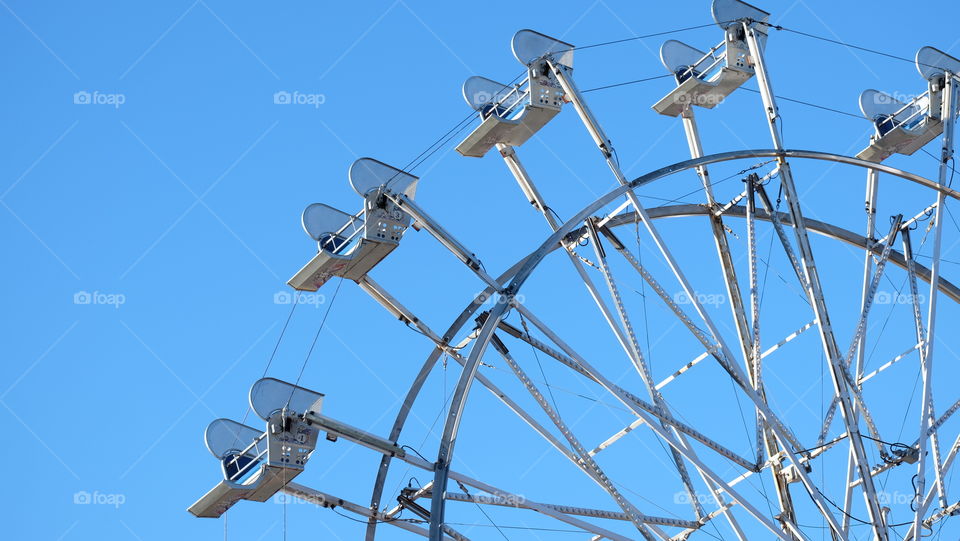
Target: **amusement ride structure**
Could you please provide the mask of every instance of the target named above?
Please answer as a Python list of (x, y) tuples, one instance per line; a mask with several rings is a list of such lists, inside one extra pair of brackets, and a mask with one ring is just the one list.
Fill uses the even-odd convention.
[[(784, 148), (781, 116), (764, 52), (774, 30), (767, 12), (738, 0), (713, 0), (712, 12), (720, 42), (703, 49), (670, 39), (659, 52), (675, 87), (652, 106), (655, 112), (681, 121), (691, 158), (630, 179), (623, 173), (614, 147), (574, 80), (575, 46), (528, 29), (515, 33), (511, 51), (526, 71), (507, 85), (480, 76), (467, 79), (462, 90), (479, 123), (455, 148), (464, 157), (482, 157), (495, 150), (549, 230), (530, 253), (496, 276), (488, 272), (478, 256), (416, 201), (418, 176), (368, 157), (351, 165), (348, 178), (363, 207), (353, 214), (317, 202), (306, 207), (301, 220), (318, 251), (287, 283), (298, 292), (314, 292), (332, 280), (352, 281), (394, 317), (421, 333), (433, 348), (414, 374), (389, 434), (376, 434), (323, 414), (324, 395), (295, 383), (264, 377), (251, 387), (248, 402), (262, 424), (251, 426), (224, 418), (212, 421), (205, 433), (207, 447), (221, 465), (222, 479), (188, 509), (196, 517), (219, 517), (242, 500), (265, 502), (280, 492), (364, 520), (367, 541), (401, 530), (433, 540), (469, 538), (452, 519), (458, 506), (510, 509), (519, 516), (535, 514), (587, 539), (681, 540), (714, 537), (752, 539), (916, 540), (934, 535), (960, 507), (948, 481), (960, 446), (960, 431), (953, 416), (960, 407), (958, 358), (940, 343), (954, 325), (942, 315), (960, 302), (960, 288), (943, 275), (944, 254), (951, 246), (949, 205), (960, 193), (951, 188), (960, 61), (933, 47), (921, 48), (914, 59), (925, 91), (907, 99), (875, 90), (863, 91), (859, 108), (876, 129), (857, 156)], [(495, 485), (482, 475), (510, 453), (462, 472), (454, 459), (465, 410), (484, 388), (545, 444), (606, 499), (580, 497), (581, 489), (554, 492), (555, 500), (537, 497), (528, 487)], [(518, 154), (519, 148), (565, 109), (578, 116), (619, 185), (564, 221), (553, 211)], [(425, 232), (462, 262), (483, 288), (446, 327), (432, 327), (370, 275), (402, 243), (410, 227)], [(706, 154), (694, 113), (715, 108), (750, 80), (755, 80), (771, 143), (768, 148)], [(562, 266), (585, 286), (598, 318), (590, 339), (614, 344), (621, 358), (598, 358), (580, 348), (584, 339), (550, 320), (575, 316), (540, 312), (525, 286), (551, 270)], [(355, 502), (294, 481), (333, 440), (364, 446), (380, 456), (369, 500)], [(570, 372), (632, 420), (598, 441), (569, 407), (562, 416), (542, 368), (534, 373), (521, 351)], [(812, 217), (806, 188), (794, 175), (807, 162), (828, 163), (865, 179), (865, 214), (850, 209), (846, 225)], [(638, 281), (700, 354), (669, 366), (670, 377), (649, 362), (649, 336), (624, 293), (626, 272)], [(813, 367), (830, 383), (829, 405), (814, 431), (799, 428), (764, 369), (772, 362)], [(440, 422), (439, 446), (431, 450), (412, 448), (403, 431), (430, 375), (446, 361), (461, 368)], [(745, 415), (750, 449), (690, 413), (694, 408), (723, 410), (720, 391), (695, 396), (671, 391), (713, 363), (711, 386), (732, 392)], [(768, 256), (759, 241), (763, 229), (786, 269), (780, 285), (800, 301), (788, 310), (804, 324), (785, 334), (761, 317)], [(857, 253), (855, 304), (842, 318), (829, 300), (832, 278), (822, 272), (820, 243), (838, 243)], [(652, 207), (640, 201), (647, 187), (684, 173), (698, 176), (700, 200)], [(870, 316), (891, 302), (883, 281), (905, 283), (896, 305), (902, 344), (871, 330)], [(912, 155), (939, 139), (937, 176), (931, 178), (884, 164), (893, 155)], [(716, 267), (726, 303), (712, 310), (691, 275), (690, 264)], [(663, 232), (666, 222), (694, 221), (711, 250), (696, 252)], [(387, 478), (395, 464), (424, 471), (427, 482), (391, 493)], [(909, 404), (894, 403), (892, 389), (909, 388), (914, 378), (883, 379), (896, 371), (917, 376)], [(877, 215), (882, 178), (886, 196), (900, 207), (887, 223)], [(668, 470), (676, 486), (650, 486), (645, 468)], [(508, 386), (480, 368), (494, 364), (512, 379)], [(730, 177), (715, 182), (710, 172), (733, 168)], [(635, 446), (640, 433), (661, 447)], [(867, 363), (879, 347), (886, 364)], [(619, 376), (627, 367), (635, 378), (628, 384)], [(334, 401), (340, 390), (324, 389)]]

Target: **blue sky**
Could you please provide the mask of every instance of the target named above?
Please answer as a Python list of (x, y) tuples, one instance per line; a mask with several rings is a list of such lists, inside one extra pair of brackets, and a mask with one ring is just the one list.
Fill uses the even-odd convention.
[[(0, 0), (0, 56), (7, 81), (1, 103), (0, 224), (8, 256), (2, 272), (0, 427), (8, 437), (2, 451), (8, 469), (2, 499), (9, 538), (126, 540), (209, 539), (222, 534), (223, 521), (193, 519), (184, 509), (218, 480), (219, 466), (203, 447), (202, 431), (215, 417), (243, 418), (248, 388), (263, 373), (290, 310), (285, 283), (316, 250), (298, 225), (301, 210), (320, 201), (353, 213), (361, 203), (346, 183), (349, 164), (365, 155), (402, 167), (469, 112), (459, 92), (463, 79), (476, 74), (507, 82), (522, 70), (508, 48), (513, 32), (528, 27), (583, 45), (710, 23), (706, 0), (653, 3), (604, 1), (549, 5), (525, 1), (502, 9), (479, 4), (398, 2), (278, 4), (218, 1), (44, 3)], [(384, 435), (411, 380), (431, 348), (423, 338), (399, 324), (352, 283), (331, 283), (296, 309), (268, 375), (295, 380), (321, 319), (331, 309), (301, 383), (326, 394), (329, 415)], [(418, 201), (497, 274), (538, 246), (549, 232), (495, 155), (477, 159), (457, 156), (454, 140), (421, 165)], [(484, 391), (474, 389), (454, 465), (534, 498), (610, 508), (609, 502)], [(911, 64), (782, 32), (773, 32), (767, 48), (775, 90), (780, 95), (856, 114), (859, 91), (869, 87), (911, 96), (926, 88)], [(960, 56), (956, 3), (942, 1), (918, 13), (900, 2), (848, 3), (802, 0), (762, 4), (780, 25), (909, 57), (928, 43)], [(680, 122), (649, 109), (674, 83), (664, 79), (586, 94), (630, 178), (689, 157)], [(443, 330), (481, 288), (480, 282), (425, 232), (414, 233), (371, 275), (436, 330)], [(570, 106), (518, 152), (557, 214), (568, 218), (616, 184)], [(599, 359), (626, 386), (639, 384), (569, 266), (557, 256), (535, 272), (524, 297), (576, 345)], [(775, 405), (812, 445), (831, 390), (811, 332), (800, 337), (770, 375)], [(229, 515), (230, 540), (306, 537), (357, 539), (364, 526), (307, 505), (241, 503)], [(749, 455), (751, 445), (722, 371), (703, 362), (673, 396), (686, 419)], [(798, 163), (797, 176), (809, 215), (862, 233), (863, 171)], [(611, 450), (604, 463), (636, 496), (653, 515), (691, 514), (671, 497), (680, 485), (651, 455), (667, 456), (648, 434), (636, 437), (634, 450)], [(780, 102), (786, 146), (854, 155), (868, 143), (869, 122), (794, 103)], [(575, 79), (582, 90), (666, 73), (655, 55), (664, 36), (576, 52)], [(621, 266), (626, 303), (647, 328), (642, 337), (657, 376), (664, 378), (700, 352), (655, 299), (643, 303), (640, 279)], [(741, 89), (715, 110), (698, 112), (706, 152), (771, 147), (758, 95)], [(323, 441), (299, 481), (365, 504), (378, 458), (368, 450)], [(575, 419), (585, 441), (596, 443), (632, 420), (623, 410), (577, 396), (602, 393), (542, 359), (561, 411)], [(849, 343), (858, 301), (862, 257), (835, 242), (816, 240), (843, 343)], [(915, 439), (915, 355), (871, 388), (884, 434), (911, 442)], [(672, 219), (662, 227), (700, 292), (716, 296), (723, 291), (706, 222)], [(771, 345), (811, 319), (782, 254), (769, 260), (764, 343)], [(432, 374), (403, 442), (435, 457), (438, 413), (458, 374), (453, 364)], [(876, 368), (912, 344), (908, 306), (870, 320)], [(885, 234), (891, 214), (914, 215), (930, 202), (929, 194), (892, 178), (883, 181), (878, 236)], [(947, 300), (939, 313), (944, 338), (936, 406), (951, 402), (960, 337), (950, 336), (958, 308)], [(642, 194), (651, 207), (671, 199), (700, 202), (695, 174), (662, 180)], [(460, 507), (454, 518), (473, 539), (497, 535), (476, 508)], [(935, 179), (937, 162), (920, 152), (887, 162)], [(739, 193), (738, 164), (713, 169), (713, 179), (734, 178), (718, 190), (723, 201)], [(712, 26), (672, 36), (705, 49), (722, 38)], [(548, 527), (539, 517), (491, 510), (497, 524)], [(505, 530), (511, 539), (586, 538), (582, 533)], [(490, 376), (522, 396), (503, 363), (491, 360)], [(659, 277), (670, 276), (645, 238), (640, 253)], [(944, 257), (957, 262), (958, 229), (946, 224)], [(388, 483), (388, 502), (413, 474), (398, 465)], [(528, 346), (513, 345), (529, 373), (540, 372)], [(900, 293), (905, 273), (895, 269), (880, 291)], [(841, 453), (815, 472), (828, 478), (843, 470)], [(103, 505), (75, 505), (80, 493), (98, 494)], [(746, 241), (743, 223), (733, 223), (740, 254)], [(910, 477), (901, 474), (890, 493), (899, 498)], [(288, 92), (301, 103), (275, 104), (276, 93)], [(812, 539), (828, 535), (810, 513)], [(708, 535), (730, 538), (721, 520)], [(763, 223), (760, 245), (771, 242), (771, 229)], [(728, 317), (722, 298), (710, 313)], [(409, 538), (382, 526), (385, 539)], [(946, 277), (960, 269), (946, 262)], [(629, 226), (620, 235), (634, 243)]]

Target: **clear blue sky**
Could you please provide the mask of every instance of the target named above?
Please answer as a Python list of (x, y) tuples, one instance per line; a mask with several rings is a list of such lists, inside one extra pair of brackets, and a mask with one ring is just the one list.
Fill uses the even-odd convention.
[[(712, 22), (707, 0), (489, 4), (411, 1), (268, 4), (217, 0), (58, 3), (0, 0), (0, 57), (5, 81), (0, 102), (0, 225), (7, 262), (0, 271), (4, 323), (0, 329), (0, 429), (4, 434), (4, 533), (9, 539), (80, 540), (216, 539), (223, 521), (193, 519), (184, 509), (218, 480), (219, 466), (203, 447), (202, 431), (215, 417), (243, 418), (249, 385), (261, 376), (290, 308), (277, 293), (316, 249), (299, 227), (300, 211), (309, 203), (324, 202), (354, 213), (361, 201), (347, 186), (346, 169), (360, 155), (403, 166), (469, 112), (460, 95), (460, 83), (473, 74), (508, 81), (521, 71), (508, 46), (514, 31), (529, 27), (583, 45)], [(371, 302), (356, 285), (345, 281), (301, 382), (326, 394), (328, 414), (386, 436), (401, 397), (431, 347)], [(548, 231), (496, 156), (463, 159), (449, 144), (423, 165), (418, 201), (498, 274), (541, 243)], [(474, 389), (455, 466), (537, 499), (613, 507), (483, 390)], [(801, 0), (761, 3), (779, 24), (912, 58), (927, 43), (960, 56), (957, 3), (848, 2)], [(779, 32), (769, 38), (768, 52), (776, 93), (857, 114), (857, 96), (865, 87), (916, 95), (925, 85), (910, 64)], [(591, 105), (613, 141), (630, 178), (689, 157), (679, 122), (649, 110), (674, 84), (665, 79), (587, 94)], [(519, 151), (553, 208), (565, 219), (616, 185), (570, 107)], [(410, 232), (401, 247), (372, 275), (439, 332), (482, 286), (428, 234)], [(630, 367), (569, 269), (559, 257), (533, 277), (526, 299), (584, 349), (606, 359), (615, 377)], [(676, 397), (687, 419), (749, 456), (750, 444), (721, 371), (704, 363)], [(781, 106), (786, 146), (856, 155), (872, 130), (867, 122), (784, 101)], [(652, 438), (637, 436), (633, 452), (611, 451), (605, 463), (649, 514), (688, 516), (690, 509), (669, 499), (649, 505), (644, 498), (680, 490), (674, 476), (647, 455), (666, 456)], [(577, 52), (575, 76), (582, 90), (661, 74), (659, 37)], [(775, 406), (798, 425), (803, 442), (813, 444), (831, 385), (818, 382), (823, 364), (798, 353), (780, 365)], [(862, 171), (798, 166), (798, 180), (817, 217), (862, 232)], [(378, 458), (367, 450), (322, 441), (300, 482), (365, 503)], [(758, 95), (742, 89), (715, 111), (699, 113), (707, 152), (770, 147)], [(334, 282), (296, 312), (268, 374), (294, 380), (333, 293)], [(648, 323), (654, 372), (662, 379), (700, 352), (654, 299)], [(827, 286), (840, 309), (841, 343), (849, 343), (862, 263), (848, 250), (820, 240), (823, 267), (847, 275)], [(722, 292), (707, 226), (696, 221), (667, 227), (669, 239), (686, 242), (691, 277), (707, 295)], [(780, 292), (766, 307), (769, 346), (811, 318), (787, 280), (790, 270), (782, 256), (767, 275)], [(404, 442), (434, 458), (439, 425), (428, 430), (457, 374), (454, 364), (432, 376)], [(364, 526), (307, 505), (288, 505), (285, 522), (289, 538), (358, 539)], [(284, 505), (241, 502), (230, 515), (230, 540), (282, 539)], [(886, 434), (913, 442), (917, 422), (900, 423), (916, 372), (916, 357), (899, 375), (877, 383)], [(630, 415), (557, 391), (556, 399), (594, 445), (630, 421)], [(892, 179), (878, 215), (882, 236), (892, 213), (914, 214), (929, 203), (927, 196)], [(873, 369), (910, 346), (909, 314), (902, 308), (879, 342)], [(648, 189), (651, 207), (695, 190), (697, 178), (689, 173)], [(956, 374), (957, 337), (942, 346), (941, 408)], [(498, 536), (474, 507), (453, 516), (474, 539)], [(920, 153), (889, 162), (935, 179), (937, 163)], [(545, 372), (557, 388), (599, 394), (551, 364)], [(722, 38), (714, 27), (673, 36), (705, 49)], [(511, 539), (586, 538), (578, 534), (506, 530)], [(634, 274), (621, 285), (639, 315), (640, 282)], [(398, 466), (388, 484), (388, 503), (411, 475)], [(946, 303), (940, 329), (956, 328), (957, 306)], [(522, 525), (515, 513), (490, 511), (500, 525)], [(517, 357), (540, 378), (533, 355), (516, 344)], [(796, 352), (817, 352), (812, 333), (799, 340)], [(116, 504), (75, 505), (82, 492)], [(842, 453), (816, 475), (843, 472)], [(275, 104), (276, 92), (288, 92), (306, 103)], [(510, 386), (502, 361), (487, 373)], [(905, 275), (897, 269), (883, 291), (893, 293)], [(660, 276), (667, 276), (648, 245), (643, 252)], [(745, 163), (715, 170), (715, 179), (733, 175)], [(741, 190), (736, 179), (720, 191), (727, 200)], [(720, 521), (710, 535), (728, 538), (728, 528)], [(738, 250), (745, 244), (743, 223), (736, 223)], [(950, 225), (945, 247), (952, 247), (958, 231)], [(384, 539), (408, 538), (383, 526)], [(525, 514), (528, 526), (553, 525)], [(727, 407), (708, 399), (722, 391)]]

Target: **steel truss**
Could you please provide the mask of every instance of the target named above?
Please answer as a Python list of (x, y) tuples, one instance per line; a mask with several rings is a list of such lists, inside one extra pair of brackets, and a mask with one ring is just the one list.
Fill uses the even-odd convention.
[[(797, 495), (809, 500), (835, 540), (854, 539), (851, 521), (861, 502), (874, 540), (889, 541), (892, 529), (875, 478), (895, 468), (915, 470), (915, 509), (905, 539), (916, 539), (934, 524), (959, 511), (960, 502), (952, 502), (946, 478), (960, 449), (960, 435), (944, 454), (939, 431), (960, 407), (960, 399), (938, 413), (933, 396), (938, 301), (943, 297), (960, 304), (960, 289), (942, 276), (943, 226), (949, 200), (960, 200), (960, 193), (949, 187), (948, 164), (953, 155), (957, 78), (947, 72), (942, 108), (946, 113), (939, 179), (935, 181), (887, 165), (824, 152), (785, 149), (777, 124), (781, 118), (764, 56), (764, 34), (751, 19), (738, 20), (732, 32), (741, 32), (757, 82), (773, 148), (705, 155), (692, 106), (683, 106), (680, 115), (691, 158), (628, 181), (621, 169), (612, 144), (572, 78), (572, 62), (555, 49), (529, 65), (571, 104), (619, 185), (563, 222), (555, 215), (513, 145), (498, 142), (494, 145), (527, 199), (544, 217), (550, 232), (540, 246), (499, 276), (489, 275), (478, 257), (407, 193), (389, 190), (388, 183), (364, 195), (368, 209), (383, 201), (401, 213), (391, 218), (399, 229), (405, 219), (427, 233), (480, 280), (484, 289), (441, 334), (368, 275), (354, 279), (363, 291), (395, 317), (423, 334), (433, 346), (412, 382), (388, 435), (382, 438), (308, 410), (297, 419), (338, 439), (365, 446), (382, 454), (368, 507), (289, 481), (282, 492), (326, 508), (337, 507), (367, 520), (366, 540), (374, 541), (380, 524), (393, 526), (435, 541), (468, 538), (445, 518), (449, 502), (532, 510), (602, 539), (630, 539), (602, 520), (631, 525), (646, 541), (685, 539), (721, 516), (740, 541), (759, 526), (782, 541), (807, 539)], [(458, 435), (474, 384), (481, 386), (607, 495), (615, 510), (587, 507), (571, 502), (538, 502), (453, 469)], [(564, 253), (610, 334), (641, 383), (640, 391), (623, 387), (600, 368), (625, 359), (594, 359), (572, 347), (544, 316), (517, 297), (532, 275), (558, 249)], [(816, 444), (806, 446), (770, 400), (764, 380), (764, 363), (776, 363), (784, 346), (805, 332), (816, 333), (834, 395)], [(756, 448), (740, 453), (712, 434), (684, 420), (663, 390), (701, 362), (713, 359), (750, 406)], [(632, 501), (600, 461), (634, 430), (647, 431), (668, 448), (671, 464), (690, 502), (692, 517), (663, 517)], [(595, 446), (583, 440), (517, 358), (515, 344), (525, 346), (581, 379), (600, 395), (630, 413), (630, 423)], [(864, 235), (808, 217), (791, 165), (799, 159), (858, 167), (866, 172), (866, 230)], [(702, 353), (658, 383), (621, 290), (624, 279), (641, 278)], [(676, 254), (683, 249), (662, 233), (657, 220), (681, 217), (705, 217), (729, 302), (733, 333), (725, 333), (718, 318), (704, 306)], [(761, 322), (758, 241), (758, 224), (768, 224), (810, 311), (803, 320), (813, 320), (787, 336), (773, 336)], [(911, 445), (887, 442), (864, 393), (864, 385), (916, 351), (922, 387), (915, 437)], [(888, 266), (906, 271), (915, 344), (886, 364), (865, 374), (870, 314)], [(810, 237), (812, 232), (863, 251), (860, 302), (849, 345), (838, 341)], [(435, 462), (405, 451), (400, 444), (412, 410), (441, 359), (449, 359), (461, 367), (444, 420)], [(937, 200), (911, 218), (895, 215), (884, 238), (875, 238), (880, 175), (914, 184), (934, 193)], [(658, 180), (689, 171), (697, 173), (706, 203), (646, 208), (638, 191)], [(744, 169), (744, 191), (729, 202), (718, 200), (709, 169), (722, 163), (765, 160), (774, 163), (761, 179), (760, 164)], [(384, 507), (386, 480), (396, 460), (434, 474), (430, 483), (404, 493), (394, 508)], [(836, 504), (810, 474), (819, 457), (841, 448), (846, 462), (841, 506)], [(642, 229), (668, 273), (658, 276), (616, 233), (629, 225)], [(918, 263), (910, 229), (932, 212), (933, 253), (929, 267)], [(779, 511), (770, 514), (740, 484), (754, 475), (770, 475)], [(496, 357), (530, 398), (513, 397), (480, 367)], [(743, 219), (746, 227), (746, 280), (732, 253), (728, 222)], [(764, 186), (778, 177), (787, 210), (775, 208)], [(679, 286), (689, 303), (680, 305), (665, 281)], [(928, 284), (926, 314), (920, 300), (920, 281)], [(839, 411), (843, 431), (831, 435), (832, 422)], [(697, 496), (701, 486), (713, 497), (706, 507)], [(521, 327), (506, 320), (510, 312), (521, 315)], [(399, 518), (409, 508), (419, 519)], [(492, 131), (501, 120), (483, 120)], [(630, 270), (628, 278), (617, 275), (617, 268)], [(606, 213), (622, 197), (626, 201)]]

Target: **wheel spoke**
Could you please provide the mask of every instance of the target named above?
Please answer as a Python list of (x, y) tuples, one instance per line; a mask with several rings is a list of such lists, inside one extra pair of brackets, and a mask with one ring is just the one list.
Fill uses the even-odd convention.
[(529, 378), (512, 357), (506, 347), (498, 337), (494, 335), (493, 346), (507, 363), (520, 381), (570, 444), (578, 458), (578, 465), (594, 479), (614, 500), (629, 517), (644, 538), (653, 541), (653, 533), (648, 528), (645, 515), (624, 497), (614, 485), (572, 432), (556, 411), (550, 406), (537, 387)]
[[(870, 473), (863, 442), (859, 432), (854, 402), (850, 397), (850, 387), (845, 380), (845, 368), (839, 352), (824, 298), (819, 276), (800, 207), (799, 196), (794, 184), (790, 165), (785, 158), (779, 158), (781, 183), (789, 210), (806, 282), (808, 296), (818, 322), (822, 344), (830, 367), (830, 371), (841, 412), (846, 426), (853, 458), (863, 482), (868, 514), (878, 541), (888, 540), (887, 530), (877, 497), (877, 493)], [(779, 115), (756, 30), (744, 24), (747, 43), (752, 57), (764, 107), (768, 116), (771, 135), (775, 148), (781, 150), (783, 146), (775, 123)], [(838, 527), (833, 513), (826, 507), (820, 508), (837, 535), (843, 535), (844, 531)]]

